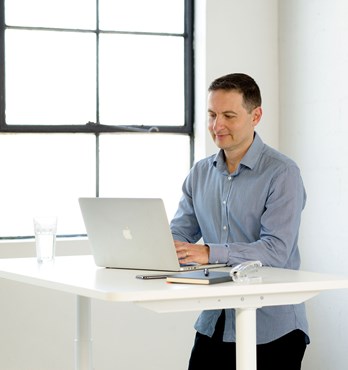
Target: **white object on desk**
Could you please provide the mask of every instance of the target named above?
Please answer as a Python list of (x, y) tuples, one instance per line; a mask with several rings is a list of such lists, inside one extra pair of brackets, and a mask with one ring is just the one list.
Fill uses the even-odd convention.
[(74, 294), (77, 295), (76, 355), (76, 370), (92, 370), (90, 315), (90, 298), (119, 302), (132, 302), (156, 312), (170, 312), (197, 311), (209, 309), (236, 308), (236, 320), (237, 370), (256, 370), (256, 309), (263, 306), (267, 306), (302, 303), (323, 291), (344, 288), (348, 288), (348, 278), (308, 272), (263, 267), (259, 271), (262, 283), (246, 284), (230, 282), (208, 286), (184, 284), (168, 284), (163, 280), (139, 280), (134, 277), (141, 272), (134, 270), (121, 270), (97, 268), (91, 256), (73, 256), (71, 257), (57, 257), (54, 263), (47, 265), (37, 264), (35, 258), (4, 259), (0, 260), (0, 278), (6, 279)]
[(232, 267), (230, 274), (234, 282), (249, 283), (257, 282), (261, 282), (262, 281), (262, 277), (258, 275), (258, 270), (262, 267), (262, 263), (261, 262), (257, 260), (258, 261), (247, 261), (237, 265), (237, 266)]

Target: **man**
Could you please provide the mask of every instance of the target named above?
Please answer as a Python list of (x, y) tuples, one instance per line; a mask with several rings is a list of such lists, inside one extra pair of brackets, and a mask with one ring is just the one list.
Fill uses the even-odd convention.
[[(252, 78), (244, 74), (229, 74), (213, 81), (208, 90), (208, 128), (215, 143), (220, 150), (217, 154), (204, 159), (194, 165), (183, 185), (183, 194), (171, 225), (178, 257), (181, 263), (226, 263), (231, 266), (250, 260), (260, 260), (263, 265), (282, 268), (299, 269), (301, 256), (297, 245), (301, 214), (305, 205), (306, 195), (299, 169), (292, 160), (263, 143), (255, 129), (262, 116), (260, 88)], [(306, 346), (309, 342), (305, 306), (302, 304), (261, 308), (257, 310), (257, 370), (299, 370)], [(233, 309), (203, 311), (194, 326), (197, 331), (188, 370), (235, 369), (235, 314)], [(204, 243), (196, 244), (201, 238)]]

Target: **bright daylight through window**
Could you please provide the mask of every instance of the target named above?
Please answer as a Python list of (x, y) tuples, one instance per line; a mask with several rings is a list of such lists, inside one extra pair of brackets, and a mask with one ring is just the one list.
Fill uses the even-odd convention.
[(193, 0), (0, 0), (0, 171), (2, 175), (0, 182), (0, 239), (32, 237), (33, 233), (33, 216), (39, 214), (55, 214), (58, 218), (58, 236), (72, 236), (85, 234), (77, 198), (84, 196), (117, 197), (158, 197), (164, 199), (169, 219), (173, 216), (180, 196), (181, 184), (189, 169), (191, 162), (193, 126)]

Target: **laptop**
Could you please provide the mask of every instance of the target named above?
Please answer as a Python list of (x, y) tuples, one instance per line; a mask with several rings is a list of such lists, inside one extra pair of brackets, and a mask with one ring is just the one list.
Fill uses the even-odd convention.
[(202, 265), (197, 264), (181, 265), (178, 260), (164, 205), (163, 200), (158, 198), (79, 198), (79, 202), (94, 260), (97, 266), (111, 268), (177, 272), (224, 266), (224, 264)]

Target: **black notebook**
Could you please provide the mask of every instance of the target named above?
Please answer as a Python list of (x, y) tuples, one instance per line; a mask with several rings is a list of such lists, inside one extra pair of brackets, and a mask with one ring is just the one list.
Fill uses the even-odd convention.
[(232, 277), (230, 276), (229, 272), (213, 271), (209, 271), (209, 275), (205, 275), (204, 271), (198, 270), (200, 271), (185, 272), (171, 275), (167, 277), (167, 282), (175, 283), (194, 284), (202, 284), (207, 285), (225, 282), (232, 281)]

